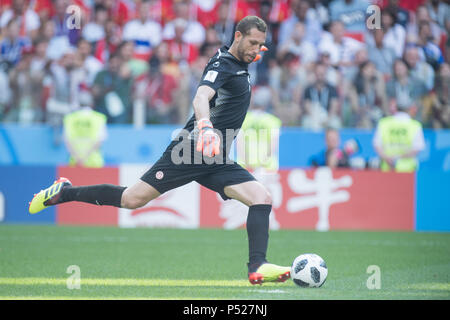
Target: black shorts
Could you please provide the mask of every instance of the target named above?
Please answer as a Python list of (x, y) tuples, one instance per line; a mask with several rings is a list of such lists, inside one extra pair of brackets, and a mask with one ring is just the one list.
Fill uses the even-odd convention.
[(174, 164), (170, 157), (170, 153), (164, 153), (161, 157), (140, 179), (152, 186), (161, 194), (191, 182), (195, 181), (207, 188), (219, 193), (224, 200), (231, 199), (224, 194), (224, 188), (228, 186), (256, 180), (248, 171), (235, 162), (231, 163), (217, 164)]

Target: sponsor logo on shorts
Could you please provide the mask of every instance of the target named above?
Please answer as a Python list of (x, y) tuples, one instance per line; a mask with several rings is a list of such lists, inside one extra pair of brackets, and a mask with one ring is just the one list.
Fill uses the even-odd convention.
[(156, 179), (160, 180), (163, 179), (164, 175), (165, 174), (161, 171), (157, 171), (155, 175)]

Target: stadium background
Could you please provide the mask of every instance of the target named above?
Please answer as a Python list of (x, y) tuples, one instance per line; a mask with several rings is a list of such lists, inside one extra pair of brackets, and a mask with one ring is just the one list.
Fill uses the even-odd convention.
[[(189, 191), (180, 189), (136, 212), (74, 204), (49, 209), (42, 215), (31, 216), (27, 212), (27, 204), (32, 194), (61, 175), (69, 177), (74, 184), (109, 183), (130, 184), (153, 162), (168, 143), (173, 132), (190, 113), (190, 102), (201, 71), (209, 56), (222, 44), (229, 44), (235, 22), (249, 14), (258, 14), (269, 23), (268, 53), (250, 68), (254, 88), (269, 88), (273, 95), (269, 109), (283, 120), (280, 142), (280, 174), (273, 187), (280, 189), (279, 204), (273, 208), (277, 219), (273, 228), (318, 229), (319, 212), (324, 211), (329, 221), (329, 229), (450, 231), (450, 204), (446, 192), (450, 186), (450, 150), (448, 90), (449, 81), (448, 48), (448, 6), (433, 12), (432, 1), (387, 1), (354, 0), (350, 11), (343, 7), (343, 1), (276, 0), (272, 1), (142, 1), (121, 1), (45, 0), (26, 1), (2, 0), (0, 8), (0, 62), (0, 216), (2, 223), (146, 226), (182, 227), (186, 228), (243, 226), (222, 212), (223, 204), (214, 194), (198, 186), (188, 185)], [(327, 80), (337, 88), (339, 107), (337, 116), (330, 111), (326, 118), (340, 129), (342, 141), (353, 138), (361, 144), (361, 151), (354, 157), (368, 163), (377, 156), (372, 146), (373, 131), (378, 119), (389, 112), (388, 98), (395, 98), (388, 88), (399, 76), (393, 68), (395, 58), (405, 58), (409, 80), (422, 90), (410, 98), (417, 107), (416, 117), (425, 127), (426, 149), (419, 155), (420, 171), (408, 174), (385, 173), (363, 168), (347, 170), (310, 169), (310, 158), (324, 148), (324, 126), (308, 119), (303, 112), (303, 92), (314, 80), (310, 75), (319, 61), (327, 65)], [(103, 147), (107, 167), (102, 169), (67, 168), (68, 153), (61, 139), (61, 113), (54, 115), (48, 107), (51, 99), (66, 103), (71, 111), (90, 103), (108, 116), (108, 137)], [(365, 26), (366, 9), (369, 4), (379, 5), (387, 15), (394, 14), (396, 22), (390, 29), (403, 31), (403, 41), (386, 40), (385, 45), (394, 54), (389, 62), (381, 62), (373, 55), (373, 35)], [(125, 111), (118, 115), (110, 114), (92, 88), (99, 84), (97, 74), (108, 68), (108, 57), (115, 54), (120, 57), (120, 66), (129, 71), (125, 86), (115, 88), (124, 103)], [(364, 94), (359, 91), (362, 69), (368, 63), (376, 65), (377, 75), (386, 86), (376, 99), (363, 105)], [(330, 46), (330, 25), (337, 19), (343, 20), (348, 44), (342, 48), (347, 54), (336, 58)], [(81, 28), (69, 29), (62, 24), (71, 14), (66, 10), (71, 3), (81, 10)], [(295, 16), (304, 17), (302, 46), (291, 45), (289, 34), (294, 36)], [(133, 28), (134, 18), (142, 13), (139, 8), (146, 8), (151, 25), (137, 33)], [(432, 43), (421, 44), (419, 26), (423, 21), (430, 26)], [(14, 45), (7, 41), (14, 32), (14, 18), (18, 27)], [(24, 8), (22, 16), (11, 14), (13, 5)], [(179, 40), (175, 34), (175, 28), (186, 28)], [(433, 48), (433, 54), (423, 57), (427, 46)], [(313, 185), (307, 191), (298, 186), (303, 183)], [(57, 86), (61, 79), (71, 85)], [(140, 116), (142, 102), (146, 116)], [(413, 60), (422, 67), (414, 67)]]

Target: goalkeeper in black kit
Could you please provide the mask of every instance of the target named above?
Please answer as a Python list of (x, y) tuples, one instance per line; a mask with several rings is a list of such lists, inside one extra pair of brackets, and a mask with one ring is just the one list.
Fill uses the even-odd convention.
[(251, 284), (261, 284), (265, 282), (285, 282), (290, 276), (290, 267), (284, 267), (269, 263), (266, 259), (269, 235), (269, 216), (272, 206), (272, 199), (269, 191), (245, 169), (228, 157), (229, 149), (243, 122), (249, 106), (251, 94), (250, 77), (248, 70), (248, 65), (259, 58), (259, 52), (265, 49), (266, 32), (267, 26), (263, 20), (255, 16), (247, 16), (237, 24), (233, 42), (229, 48), (225, 46), (219, 49), (206, 66), (193, 101), (194, 114), (178, 135), (170, 144), (159, 159), (141, 178), (137, 183), (129, 187), (118, 186), (107, 184), (84, 186), (73, 186), (67, 178), (61, 177), (51, 186), (35, 195), (29, 206), (29, 212), (34, 214), (49, 206), (72, 201), (79, 201), (99, 205), (107, 205), (124, 208), (135, 209), (143, 206), (165, 192), (194, 181), (220, 194), (224, 200), (236, 199), (249, 207), (246, 226), (249, 246), (248, 277)]

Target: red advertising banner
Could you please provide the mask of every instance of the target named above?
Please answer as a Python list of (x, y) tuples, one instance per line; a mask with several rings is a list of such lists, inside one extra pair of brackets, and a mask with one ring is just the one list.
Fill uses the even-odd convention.
[[(271, 215), (270, 228), (275, 229), (314, 229), (323, 231), (340, 229), (371, 230), (414, 230), (414, 193), (415, 175), (406, 173), (384, 173), (373, 171), (331, 170), (325, 167), (314, 170), (303, 170), (299, 169), (283, 170), (275, 174), (269, 175), (254, 173), (257, 178), (269, 189), (273, 198), (273, 210)], [(217, 197), (215, 193), (202, 187), (201, 192), (201, 202), (200, 227), (214, 227), (235, 228), (244, 226), (248, 208), (233, 200), (223, 201)]]
[[(110, 206), (99, 206), (76, 202), (72, 202), (70, 203), (58, 205), (56, 211), (56, 223), (59, 224), (86, 225), (118, 225), (118, 209)], [(65, 177), (69, 179), (73, 185), (79, 186), (97, 184), (119, 184), (119, 168), (114, 167), (110, 167), (95, 169), (67, 167), (58, 167), (57, 172), (58, 177)]]

